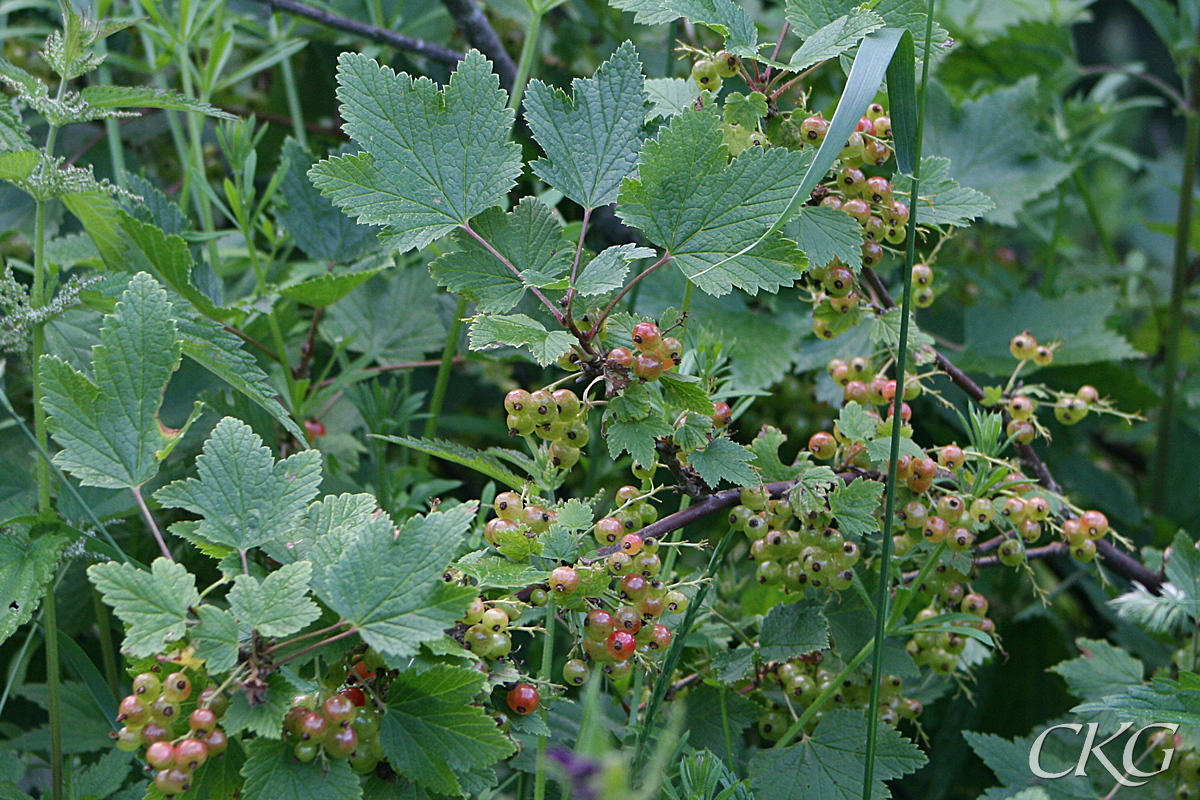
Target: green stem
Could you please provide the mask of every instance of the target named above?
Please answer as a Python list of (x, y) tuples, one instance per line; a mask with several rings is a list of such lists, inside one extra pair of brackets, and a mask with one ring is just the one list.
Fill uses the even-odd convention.
[[(458, 301), (443, 350), (441, 362), (436, 377), (427, 420), (424, 429), (423, 436), (428, 439), (435, 438), (447, 390), (454, 359), (462, 326), (462, 319), (467, 311), (467, 299), (461, 296)], [(431, 457), (423, 452), (416, 463), (419, 470), (427, 469)]]
[[(856, 670), (872, 651), (876, 640), (873, 638), (866, 643), (855, 656), (829, 684), (813, 701), (797, 719), (775, 746), (779, 748), (789, 746), (802, 731), (804, 727), (825, 705), (841, 687), (843, 680)], [(870, 725), (869, 730), (875, 727)]]
[(55, 587), (57, 580), (51, 582), (43, 601), (43, 622), (46, 652), (47, 692), (50, 733), (51, 757), (51, 787), (53, 800), (60, 800), (64, 797), (61, 699), (60, 690), (60, 664)]
[(1179, 380), (1181, 331), (1184, 326), (1183, 306), (1188, 285), (1189, 245), (1192, 223), (1194, 184), (1200, 150), (1200, 111), (1196, 107), (1196, 85), (1200, 66), (1194, 61), (1188, 87), (1189, 106), (1187, 111), (1184, 164), (1181, 182), (1175, 240), (1173, 278), (1163, 346), (1164, 365), (1162, 406), (1159, 417), (1151, 481), (1151, 509), (1162, 514), (1171, 487), (1168, 484), (1171, 444), (1177, 400), (1177, 387)]
[[(291, 58), (290, 56), (280, 61), (286, 99), (292, 123), (292, 135), (303, 148), (307, 151), (308, 146), (307, 133), (304, 126), (303, 113)], [(270, 31), (273, 38), (278, 35), (277, 14), (272, 14), (270, 21)]]
[[(211, 266), (215, 270), (219, 269), (219, 254), (216, 239), (210, 235), (215, 231), (214, 215), (208, 198), (198, 184), (206, 179), (202, 137), (204, 121), (199, 114), (188, 114), (187, 119), (188, 141), (188, 154), (191, 164), (185, 168), (185, 185), (189, 187), (194, 207), (200, 219), (203, 232), (209, 235), (206, 245)], [(189, 71), (181, 68), (182, 87), (184, 95), (203, 101), (208, 101), (204, 96), (196, 98)], [(180, 45), (176, 49), (176, 57), (181, 64), (190, 57), (184, 46)]]
[[(545, 633), (540, 674), (542, 680), (548, 682), (552, 680), (556, 615), (555, 597), (551, 594), (545, 607)], [(537, 741), (535, 782), (534, 789), (534, 800), (545, 800), (546, 790), (546, 753), (548, 740), (547, 736), (539, 735)], [(540, 712), (544, 720), (548, 720), (548, 708), (544, 703)]]
[[(863, 783), (863, 800), (872, 800), (874, 784), (873, 779), (879, 726), (877, 722), (881, 691), (883, 651), (888, 622), (888, 609), (893, 541), (892, 536), (896, 498), (898, 462), (902, 435), (902, 393), (897, 391), (892, 410), (892, 425), (880, 559), (879, 585), (875, 606), (876, 624), (871, 655), (871, 684), (867, 718), (868, 722)], [(922, 144), (930, 61), (927, 57), (922, 63), (922, 77), (919, 91), (913, 160), (914, 162), (909, 207), (914, 210), (909, 219), (901, 305), (901, 321), (896, 363), (897, 381), (903, 386), (908, 354), (908, 341), (912, 303), (912, 267), (915, 261)], [(929, 0), (926, 11), (925, 52), (930, 54), (935, 0)]]
[(539, 8), (533, 10), (519, 59), (516, 76), (508, 107), (515, 111), (519, 109), (525, 86), (531, 75), (537, 52), (537, 45), (543, 13)]
[(639, 763), (655, 721), (658, 710), (672, 682), (672, 677), (682, 658), (686, 640), (696, 620), (716, 573), (732, 545), (735, 538), (734, 532), (729, 529), (717, 545), (712, 554), (696, 596), (689, 604), (682, 621), (675, 632), (672, 643), (664, 659), (662, 667), (648, 701), (641, 728), (638, 733), (634, 764)]
[(1059, 188), (1055, 215), (1050, 238), (1046, 252), (1045, 263), (1043, 269), (1043, 285), (1048, 291), (1052, 291), (1057, 279), (1058, 261), (1058, 243), (1060, 238), (1065, 209), (1066, 197), (1066, 188), (1064, 183)]
[[(295, 377), (287, 354), (286, 341), (279, 322), (276, 308), (273, 302), (267, 318), (272, 338), (274, 349), (278, 353), (288, 391), (289, 407), (294, 414), (299, 414), (302, 398), (297, 390)], [(238, 224), (243, 236), (256, 279), (256, 289), (260, 297), (265, 297), (268, 289), (266, 272), (260, 260), (254, 241), (252, 221), (239, 214)]]
[(116, 650), (112, 634), (110, 617), (98, 591), (93, 590), (92, 594), (98, 634), (101, 648), (102, 663), (106, 681), (115, 698), (121, 696), (120, 685), (120, 678), (117, 667)]
[(1118, 257), (1114, 243), (1110, 234), (1104, 228), (1089, 182), (1084, 180), (1078, 169), (1073, 175), (1075, 186), (1083, 199), (1088, 215), (1104, 253), (1108, 267), (1115, 267), (1118, 263)]

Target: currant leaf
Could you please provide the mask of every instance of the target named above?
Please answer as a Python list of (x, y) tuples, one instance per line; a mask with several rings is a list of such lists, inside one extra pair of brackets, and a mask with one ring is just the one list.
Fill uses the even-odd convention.
[(217, 424), (196, 460), (198, 477), (178, 480), (158, 490), (154, 496), (164, 507), (185, 509), (204, 517), (195, 534), (207, 541), (243, 550), (285, 537), (296, 525), (307, 504), (317, 493), (321, 479), (321, 456), (317, 450), (303, 451), (277, 462), (248, 424), (227, 416)]
[(160, 557), (153, 561), (149, 572), (127, 563), (108, 562), (94, 565), (88, 569), (88, 576), (116, 615), (128, 626), (122, 650), (135, 658), (144, 658), (163, 651), (169, 643), (178, 641), (184, 636), (190, 608), (201, 603), (194, 578), (183, 565)]
[(546, 156), (531, 163), (533, 170), (543, 180), (586, 209), (592, 209), (615, 202), (621, 181), (636, 169), (647, 110), (647, 103), (641, 64), (634, 46), (626, 40), (597, 70), (592, 78), (578, 78), (573, 81), (571, 96), (536, 79), (529, 81), (524, 104), (526, 120)]
[[(716, 113), (707, 111), (690, 111), (676, 118), (643, 148), (639, 177), (624, 180), (617, 211), (625, 222), (642, 230), (648, 239), (666, 249), (682, 272), (698, 287), (711, 295), (724, 295), (736, 287), (752, 293), (791, 285), (807, 268), (807, 260), (794, 243), (776, 232), (758, 241), (789, 202), (794, 191), (794, 179), (810, 155), (778, 148), (750, 147), (728, 164)], [(746, 254), (731, 258), (743, 248), (753, 246)]]
[(829, 624), (820, 605), (811, 600), (798, 603), (775, 605), (763, 621), (759, 639), (760, 657), (765, 661), (783, 661), (818, 650), (826, 649), (829, 645)]
[(551, 364), (567, 351), (576, 340), (571, 334), (561, 330), (547, 331), (543, 324), (524, 314), (506, 315), (480, 315), (472, 318), (469, 334), (470, 348), (479, 351), (494, 349), (505, 345), (527, 348), (534, 361), (543, 366)]
[(829, 497), (829, 509), (839, 524), (839, 530), (846, 536), (851, 537), (868, 535), (879, 530), (879, 523), (875, 516), (884, 487), (881, 482), (858, 478), (850, 483), (835, 486)]
[(265, 739), (256, 739), (247, 744), (247, 759), (240, 772), (246, 781), (241, 795), (251, 800), (290, 800), (301, 797), (311, 800), (357, 800), (363, 796), (359, 777), (353, 772), (346, 760), (322, 759), (303, 764), (294, 757), (292, 743)]
[(474, 704), (477, 696), (482, 691), (486, 676), (475, 669), (439, 664), (423, 671), (413, 669), (401, 671), (392, 683), (387, 700), (387, 709), (380, 735), (385, 755), (391, 765), (406, 776), (432, 791), (453, 796), (464, 796), (463, 774), (513, 754), (515, 747), (482, 708)]
[(79, 479), (83, 485), (107, 488), (136, 488), (155, 477), (161, 464), (187, 428), (175, 432), (164, 428), (157, 417), (166, 385), (180, 363), (181, 349), (166, 292), (150, 275), (139, 272), (130, 282), (113, 312), (104, 318), (100, 344), (93, 348), (93, 381), (57, 356), (43, 355), (40, 361), (50, 430), (62, 449), (53, 457), (56, 464)]
[(736, 486), (750, 486), (757, 485), (761, 479), (749, 465), (757, 458), (751, 450), (725, 437), (720, 437), (701, 448), (696, 449), (688, 455), (688, 462), (708, 485), (714, 488), (722, 481), (726, 481)]
[(514, 116), (489, 61), (475, 49), (466, 54), (443, 91), (430, 79), (396, 72), (361, 54), (347, 52), (339, 55), (338, 92), (345, 131), (364, 149), (360, 153), (330, 157), (314, 165), (308, 175), (324, 195), (360, 222), (386, 226), (381, 235), (387, 246), (405, 251), (425, 246), (489, 208), (502, 205), (521, 170), (520, 147), (508, 139)]
[(796, 241), (800, 249), (805, 252), (811, 266), (825, 267), (836, 257), (856, 271), (861, 265), (861, 250), (863, 243), (863, 229), (856, 220), (840, 210), (822, 206), (802, 206), (796, 216)]
[(297, 245), (312, 259), (345, 264), (352, 263), (378, 247), (375, 228), (359, 224), (343, 213), (314, 187), (307, 174), (313, 162), (310, 154), (296, 140), (288, 139), (284, 144), (282, 156), (285, 168), (279, 183), (279, 193), (284, 202), (279, 212), (280, 220)]
[(462, 613), (474, 589), (444, 583), (441, 577), (474, 521), (476, 506), (464, 503), (447, 511), (409, 518), (398, 534), (389, 518), (383, 514), (355, 532), (353, 538), (345, 544), (336, 562), (323, 566), (321, 580), (313, 582), (328, 606), (356, 627), (364, 640), (381, 652), (400, 659), (415, 654), (422, 642), (440, 638)]
[[(799, 49), (795, 52), (787, 65), (787, 69), (798, 72), (820, 62), (836, 58), (856, 46), (862, 38), (885, 25), (885, 20), (873, 11), (855, 8), (847, 14), (829, 22), (807, 36)], [(788, 3), (788, 21), (797, 13), (799, 6)], [(808, 21), (808, 16), (797, 17), (801, 25)]]
[(206, 668), (209, 674), (217, 675), (229, 672), (237, 663), (240, 640), (238, 624), (233, 615), (228, 611), (204, 603), (195, 610), (200, 623), (193, 627), (190, 633), (190, 639), (196, 648), (196, 657), (206, 660)]
[(237, 575), (227, 597), (231, 611), (238, 620), (268, 637), (283, 637), (302, 629), (320, 615), (320, 608), (307, 596), (312, 573), (312, 565), (305, 560), (284, 566), (266, 576), (261, 582), (252, 575)]
[(27, 543), (15, 536), (8, 535), (0, 539), (0, 643), (6, 640), (23, 624), (29, 620), (38, 606), (55, 571), (60, 552), (67, 543), (66, 537), (54, 535), (43, 535)]
[(636, 260), (655, 256), (654, 250), (627, 243), (606, 248), (583, 267), (575, 284), (576, 291), (582, 296), (596, 296), (613, 292), (623, 287), (630, 263)]

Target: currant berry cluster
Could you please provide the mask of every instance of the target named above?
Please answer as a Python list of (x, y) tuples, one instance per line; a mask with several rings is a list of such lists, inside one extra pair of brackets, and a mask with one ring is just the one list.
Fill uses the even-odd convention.
[(740, 66), (740, 60), (731, 53), (723, 51), (710, 58), (700, 59), (694, 62), (691, 71), (691, 77), (699, 89), (716, 93), (720, 91), (724, 78), (729, 78), (738, 74)]
[(612, 348), (607, 355), (609, 365), (630, 372), (644, 382), (655, 381), (666, 371), (672, 369), (680, 364), (682, 359), (682, 342), (673, 336), (663, 336), (658, 326), (652, 322), (640, 322), (633, 327), (631, 336), (633, 349), (621, 346)]
[[(1175, 747), (1175, 758), (1170, 771), (1175, 773), (1177, 782), (1174, 796), (1176, 800), (1200, 800), (1200, 752), (1193, 749), (1180, 751), (1179, 747)], [(1157, 758), (1157, 767), (1161, 767), (1165, 759), (1167, 749), (1175, 744), (1169, 737), (1162, 737), (1168, 740), (1155, 749)], [(1158, 733), (1166, 734), (1168, 731), (1159, 731)]]
[[(1056, 393), (1053, 405), (1054, 417), (1063, 425), (1074, 425), (1086, 418), (1093, 407), (1103, 411), (1112, 411), (1106, 401), (1101, 400), (1098, 390), (1090, 385), (1083, 385), (1074, 393), (1064, 392)], [(1038, 406), (1037, 400), (1025, 394), (1017, 394), (1009, 397), (1006, 409), (1011, 419), (1006, 428), (1008, 435), (1024, 445), (1034, 440), (1039, 432), (1034, 416)], [(1018, 370), (1027, 362), (1031, 361), (1039, 366), (1047, 366), (1053, 363), (1056, 344), (1042, 346), (1027, 330), (1011, 338), (1009, 346), (1010, 352), (1019, 361)]]
[[(763, 676), (762, 688), (764, 697), (770, 705), (758, 719), (758, 732), (762, 739), (772, 743), (780, 740), (794, 722), (793, 711), (797, 717), (822, 694), (833, 686), (838, 674), (825, 668), (823, 655), (819, 652), (779, 663)], [(891, 725), (900, 719), (916, 719), (924, 709), (918, 700), (902, 698), (903, 679), (889, 674), (882, 681), (879, 711), (879, 720)], [(831, 697), (830, 709), (843, 708), (865, 709), (869, 704), (870, 674), (858, 673), (843, 679), (839, 688)], [(810, 733), (827, 713), (824, 708), (816, 712), (805, 727)], [(781, 691), (788, 698), (781, 703), (771, 701), (776, 691)]]
[(853, 568), (859, 562), (860, 552), (858, 543), (845, 539), (840, 531), (831, 525), (832, 519), (825, 513), (802, 519), (798, 530), (790, 528), (796, 518), (791, 503), (785, 498), (771, 499), (762, 487), (743, 487), (740, 494), (740, 503), (730, 510), (729, 521), (732, 529), (744, 533), (750, 542), (749, 556), (757, 564), (756, 577), (759, 582), (768, 585), (781, 585), (786, 592), (803, 593), (806, 589), (841, 591), (852, 586), (854, 575)]
[(521, 614), (515, 600), (487, 602), (481, 597), (477, 597), (472, 602), (460, 622), (468, 626), (464, 634), (463, 642), (467, 649), (482, 658), (500, 659), (508, 656), (513, 646), (509, 629), (513, 620)]
[(496, 516), (485, 525), (484, 536), (491, 546), (499, 547), (505, 540), (518, 535), (534, 538), (545, 532), (558, 516), (554, 510), (535, 503), (526, 504), (520, 494), (510, 491), (499, 493), (494, 500), (493, 506)]
[[(885, 406), (884, 412), (889, 420), (892, 413), (892, 405), (899, 387), (896, 379), (889, 379), (884, 373), (876, 373), (870, 357), (856, 356), (847, 361), (836, 357), (827, 364), (827, 371), (835, 383), (843, 388), (843, 401), (848, 402), (854, 401), (865, 407), (874, 406)], [(906, 402), (922, 395), (923, 387), (918, 377), (906, 372), (902, 391), (901, 418), (907, 424), (911, 419), (911, 409)], [(837, 430), (833, 435), (822, 432), (815, 434), (822, 455), (813, 448), (813, 442), (810, 438), (810, 448), (818, 458), (831, 458), (833, 453), (830, 447), (836, 447), (836, 442), (823, 437), (837, 436)], [(878, 413), (869, 410), (868, 414), (877, 419), (881, 419)]]
[(192, 703), (192, 680), (183, 672), (170, 673), (164, 680), (152, 672), (142, 672), (133, 679), (133, 694), (124, 697), (119, 705), (117, 720), (125, 725), (113, 735), (117, 748), (124, 752), (135, 752), (145, 746), (144, 758), (149, 768), (155, 771), (154, 785), (163, 795), (172, 796), (187, 792), (191, 787), (193, 773), (210, 759), (225, 753), (229, 741), (218, 724), (229, 704), (228, 698), (215, 687), (204, 689)]
[[(962, 582), (966, 576), (948, 569), (940, 577), (928, 576), (920, 591), (934, 596), (934, 602), (917, 613), (913, 623), (926, 622), (942, 615), (952, 613), (968, 614), (979, 618), (974, 621), (959, 620), (951, 623), (953, 627), (973, 627), (989, 635), (995, 632), (995, 622), (986, 616), (990, 605), (985, 596), (976, 592), (964, 593)], [(965, 635), (953, 631), (933, 632), (922, 631), (914, 634), (906, 645), (906, 650), (918, 666), (927, 666), (935, 673), (946, 676), (955, 673), (968, 640)]]
[(562, 469), (569, 469), (578, 463), (582, 449), (590, 439), (590, 433), (587, 423), (587, 408), (571, 389), (560, 389), (552, 392), (546, 388), (530, 392), (523, 389), (514, 389), (507, 394), (504, 400), (510, 436), (535, 434), (548, 443), (548, 455), (553, 465)]
[(369, 774), (384, 757), (379, 737), (382, 715), (373, 704), (368, 704), (366, 694), (359, 687), (349, 686), (335, 693), (323, 689), (317, 692), (297, 695), (284, 719), (284, 730), (292, 744), (295, 759), (303, 763), (310, 763), (320, 755), (333, 760), (348, 760), (351, 767), (360, 774)]

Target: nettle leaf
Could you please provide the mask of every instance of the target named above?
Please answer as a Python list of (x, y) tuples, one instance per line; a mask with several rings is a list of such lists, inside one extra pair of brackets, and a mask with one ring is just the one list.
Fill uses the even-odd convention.
[(333, 305), (371, 278), (389, 268), (384, 266), (347, 272), (320, 274), (289, 286), (283, 287), (279, 290), (280, 295), (303, 305), (318, 308), (325, 308)]
[(196, 656), (206, 660), (206, 669), (211, 674), (221, 674), (229, 672), (237, 663), (240, 641), (238, 625), (233, 615), (228, 611), (206, 604), (198, 607), (195, 611), (200, 622), (190, 630), (190, 639), (196, 648)]
[(571, 334), (565, 331), (547, 331), (543, 324), (524, 314), (506, 315), (480, 315), (472, 318), (469, 333), (470, 349), (480, 351), (493, 349), (506, 345), (517, 347), (526, 347), (532, 357), (539, 365), (546, 366), (554, 362), (567, 351), (576, 340)]
[[(570, 268), (572, 254), (561, 239), (561, 223), (544, 203), (532, 196), (521, 200), (513, 211), (507, 213), (497, 208), (486, 211), (473, 221), (472, 228), (519, 272), (553, 280), (565, 274)], [(507, 312), (517, 305), (529, 284), (467, 232), (458, 229), (452, 236), (454, 250), (439, 257), (430, 266), (431, 275), (438, 284), (477, 303), (481, 312)]]
[(781, 604), (774, 606), (763, 621), (759, 639), (761, 659), (768, 661), (783, 661), (818, 650), (826, 649), (829, 645), (829, 624), (821, 607), (815, 601), (804, 601), (799, 603)]
[[(806, 37), (800, 48), (794, 53), (787, 66), (789, 70), (800, 71), (820, 62), (835, 58), (857, 45), (863, 37), (884, 26), (885, 20), (873, 11), (855, 7), (849, 13), (826, 24)], [(789, 23), (799, 7), (789, 1), (788, 6)], [(807, 17), (798, 17), (801, 26), (807, 21)]]
[(625, 279), (632, 261), (655, 256), (654, 250), (627, 243), (606, 248), (582, 268), (575, 284), (576, 291), (582, 296), (597, 296), (616, 291), (624, 286)]
[(466, 54), (443, 92), (429, 77), (411, 78), (360, 54), (347, 52), (339, 55), (337, 94), (346, 132), (363, 147), (363, 152), (324, 159), (308, 172), (317, 188), (348, 214), (365, 223), (387, 226), (382, 234), (389, 246), (405, 251), (427, 245), (491, 207), (503, 205), (521, 169), (520, 147), (508, 137), (514, 117), (489, 61), (475, 49)]
[(1144, 669), (1142, 662), (1121, 649), (1117, 648), (1105, 641), (1082, 638), (1076, 640), (1076, 645), (1084, 655), (1061, 662), (1048, 669), (1064, 677), (1071, 694), (1085, 700), (1098, 700), (1127, 687), (1142, 684)]
[(1179, 590), (1186, 600), (1185, 610), (1194, 620), (1200, 620), (1200, 553), (1191, 537), (1185, 531), (1179, 530), (1172, 542), (1172, 547), (1165, 565), (1165, 574), (1168, 581)]
[(839, 210), (823, 206), (801, 206), (796, 215), (796, 242), (806, 255), (811, 266), (825, 267), (836, 257), (856, 271), (861, 265), (863, 238), (863, 228), (854, 218)]
[(543, 180), (586, 209), (592, 209), (615, 202), (621, 181), (633, 172), (637, 165), (647, 111), (647, 101), (641, 64), (634, 45), (626, 40), (597, 70), (593, 77), (573, 79), (571, 96), (536, 79), (529, 81), (524, 102), (525, 116), (533, 135), (547, 156), (532, 162), (533, 171)]
[(756, 458), (755, 454), (745, 447), (725, 437), (718, 437), (704, 447), (694, 450), (687, 457), (688, 462), (708, 485), (714, 488), (723, 480), (738, 486), (748, 486), (757, 485), (760, 481), (758, 474), (749, 466)]
[(312, 573), (312, 564), (306, 560), (283, 566), (260, 581), (252, 575), (237, 575), (227, 597), (231, 611), (237, 619), (268, 637), (283, 637), (300, 630), (320, 616), (320, 608), (307, 596)]
[(88, 569), (88, 576), (118, 617), (128, 626), (122, 650), (135, 658), (144, 658), (163, 651), (167, 645), (184, 637), (189, 608), (200, 604), (194, 577), (182, 565), (160, 557), (153, 561), (149, 572), (127, 563), (108, 562), (94, 565)]
[(779, 449), (789, 438), (777, 428), (765, 425), (748, 447), (756, 455), (755, 465), (759, 470), (764, 481), (769, 482), (795, 480), (804, 470), (807, 461), (799, 455), (792, 465), (784, 465), (779, 456)]
[[(800, 743), (788, 747), (761, 750), (752, 757), (749, 768), (752, 788), (757, 795), (775, 800), (859, 800), (862, 796), (868, 721), (860, 710), (836, 709), (827, 713), (812, 735)], [(878, 733), (871, 797), (883, 800), (890, 796), (884, 783), (915, 771), (925, 764), (927, 759), (920, 749), (889, 725), (878, 723)]]
[[(717, 115), (712, 111), (691, 111), (679, 116), (643, 147), (639, 176), (623, 181), (617, 212), (626, 224), (640, 228), (647, 238), (666, 249), (683, 273), (699, 288), (718, 297), (737, 287), (753, 293), (763, 289), (773, 292), (790, 285), (807, 269), (807, 259), (794, 243), (775, 232), (758, 241), (791, 200), (795, 178), (811, 155), (775, 148), (750, 147), (728, 164)], [(753, 244), (748, 253), (725, 260)]]
[(29, 128), (23, 122), (20, 114), (12, 102), (0, 97), (0, 151), (27, 151), (33, 149), (33, 144), (29, 134)]
[(132, 215), (122, 210), (118, 212), (120, 227), (145, 258), (148, 265), (164, 283), (184, 298), (200, 313), (213, 319), (222, 320), (230, 318), (236, 312), (220, 308), (194, 284), (192, 279), (195, 263), (187, 242), (178, 234), (168, 235), (155, 224), (138, 220)]
[(114, 109), (151, 108), (194, 112), (217, 118), (236, 121), (238, 117), (206, 103), (173, 91), (147, 86), (129, 86), (96, 85), (83, 88), (80, 92), (80, 97), (90, 109)]
[(869, 534), (879, 530), (879, 524), (875, 516), (884, 487), (883, 483), (863, 478), (858, 478), (848, 484), (836, 485), (828, 498), (830, 511), (838, 522), (840, 531), (846, 536), (860, 536)]
[(401, 671), (394, 680), (389, 691), (380, 737), (388, 762), (399, 772), (434, 792), (456, 796), (466, 796), (462, 780), (466, 774), (511, 755), (516, 749), (483, 708), (474, 704), (484, 687), (485, 675), (474, 669), (439, 664), (424, 671), (412, 669)]
[(279, 401), (277, 392), (270, 383), (269, 378), (243, 346), (243, 342), (215, 321), (197, 317), (175, 317), (183, 355), (222, 380), (269, 414), (298, 441), (305, 441), (304, 433)]
[(278, 462), (247, 423), (227, 416), (217, 424), (196, 460), (198, 477), (178, 480), (158, 490), (154, 496), (164, 507), (184, 509), (203, 516), (196, 534), (209, 541), (242, 550), (282, 538), (292, 529), (318, 491), (321, 479), (321, 456), (317, 450), (302, 451)]
[(23, 624), (28, 621), (39, 604), (55, 571), (60, 552), (69, 540), (64, 536), (44, 535), (27, 543), (12, 535), (5, 535), (0, 540), (0, 643), (6, 640)]
[(247, 759), (240, 772), (245, 781), (241, 796), (249, 800), (294, 800), (302, 797), (308, 800), (356, 800), (363, 797), (359, 777), (352, 771), (347, 760), (318, 759), (308, 763), (299, 762), (294, 755), (294, 743), (257, 738), (247, 744)]
[[(984, 216), (986, 220), (1005, 225), (1016, 225), (1016, 212), (1069, 177), (1074, 165), (1050, 157), (1036, 135), (1038, 112), (1038, 76), (1032, 75), (1016, 83), (965, 101), (956, 109), (947, 92), (935, 84), (929, 95), (927, 124), (925, 128), (924, 151), (931, 156), (941, 156), (949, 159), (949, 175), (961, 185), (982, 192), (997, 205)], [(979, 131), (987, 131), (987, 136), (980, 136)]]
[(279, 183), (279, 195), (285, 203), (279, 211), (279, 218), (296, 243), (310, 258), (339, 263), (352, 263), (376, 248), (378, 244), (375, 229), (357, 223), (337, 208), (314, 187), (307, 174), (313, 162), (310, 154), (294, 139), (289, 138), (284, 144), (282, 156), (286, 168)]
[(670, 436), (673, 432), (671, 425), (657, 413), (645, 418), (632, 420), (611, 419), (606, 411), (605, 418), (605, 437), (611, 458), (615, 461), (624, 452), (628, 452), (636, 463), (643, 466), (654, 464), (656, 459), (655, 444), (656, 437)]
[(50, 431), (62, 449), (54, 457), (55, 464), (77, 477), (83, 485), (107, 488), (133, 488), (143, 485), (157, 474), (160, 461), (167, 456), (187, 428), (176, 431), (164, 428), (157, 417), (167, 383), (180, 364), (181, 350), (166, 291), (147, 273), (137, 273), (123, 293), (112, 314), (105, 316), (99, 344), (93, 348), (94, 381), (55, 355), (43, 355), (40, 362)]
[[(960, 368), (1007, 376), (1012, 372), (1013, 363), (1007, 342), (1027, 324), (1017, 320), (1028, 320), (1033, 334), (1041, 342), (1061, 341), (1065, 344), (1055, 352), (1054, 367), (1136, 358), (1140, 355), (1123, 335), (1107, 328), (1107, 319), (1115, 313), (1118, 291), (1115, 287), (1099, 289), (1047, 299), (1035, 291), (1024, 292), (1010, 299), (987, 299), (975, 304), (964, 320), (965, 334), (964, 351), (956, 361)], [(1025, 375), (1034, 368), (1027, 365)]]
[(377, 436), (377, 438), (429, 454), (468, 467), (504, 484), (514, 490), (521, 491), (529, 481), (508, 468), (496, 455), (448, 440), (393, 436)]
[(355, 625), (364, 640), (381, 652), (400, 658), (414, 655), (422, 642), (440, 638), (462, 613), (468, 598), (475, 594), (471, 588), (449, 585), (440, 579), (474, 521), (476, 506), (466, 503), (446, 511), (410, 518), (397, 535), (389, 518), (382, 515), (358, 531), (356, 537), (346, 544), (337, 562), (324, 566), (323, 579), (317, 586), (330, 608)]

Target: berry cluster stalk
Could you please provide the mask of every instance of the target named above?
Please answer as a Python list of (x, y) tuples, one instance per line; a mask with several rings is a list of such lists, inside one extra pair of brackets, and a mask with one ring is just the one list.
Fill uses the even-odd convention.
[[(888, 606), (892, 549), (892, 530), (895, 507), (902, 420), (903, 391), (897, 391), (893, 402), (892, 425), (880, 559), (879, 586), (875, 607), (876, 627), (871, 658), (871, 683), (867, 716), (868, 722), (863, 781), (863, 800), (873, 800), (874, 766), (879, 726), (877, 722), (881, 688), (883, 648), (888, 621)], [(913, 171), (909, 206), (911, 213), (908, 223), (907, 245), (903, 270), (903, 291), (901, 303), (901, 321), (897, 351), (897, 375), (902, 385), (907, 361), (908, 338), (912, 303), (912, 267), (915, 261), (922, 142), (929, 71), (934, 0), (929, 0), (927, 6), (921, 81), (917, 102), (917, 124), (913, 149)]]

